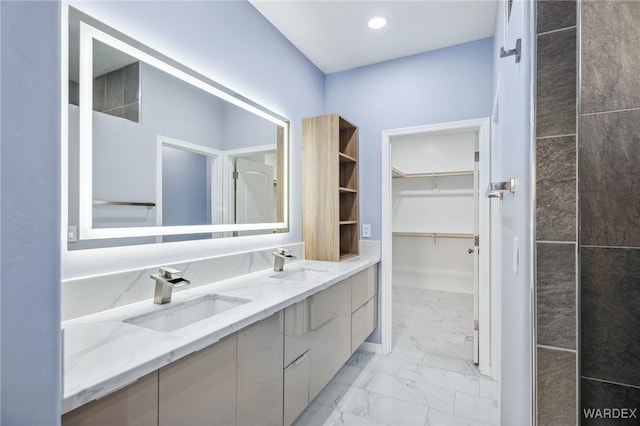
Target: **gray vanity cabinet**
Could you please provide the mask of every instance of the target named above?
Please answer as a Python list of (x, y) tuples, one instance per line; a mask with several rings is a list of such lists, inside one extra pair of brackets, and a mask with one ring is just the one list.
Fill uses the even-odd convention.
[(237, 420), (237, 426), (258, 425), (262, 426), (275, 425), (283, 425), (283, 378), (284, 346), (283, 337), (284, 315), (283, 310), (238, 332)]
[(372, 266), (360, 272), (349, 278), (351, 285), (351, 309), (352, 313), (351, 330), (351, 352), (353, 353), (365, 340), (374, 330), (377, 324), (377, 266)]
[(237, 336), (234, 334), (206, 348), (185, 357), (164, 367), (159, 370), (159, 388), (158, 399), (159, 403), (158, 422), (159, 426), (191, 425), (234, 425), (236, 421), (236, 408)]
[(158, 372), (156, 371), (141, 378), (134, 383), (105, 397), (87, 404), (64, 415), (62, 421), (62, 426), (86, 426), (107, 425), (130, 426), (156, 426), (158, 409)]
[(309, 344), (309, 400), (313, 399), (324, 387), (351, 356), (351, 285), (350, 280), (346, 279), (321, 292), (309, 297), (309, 315), (310, 321)]
[(286, 426), (290, 425), (307, 406), (309, 402), (309, 338), (310, 334), (309, 319), (309, 298), (285, 308), (284, 314), (284, 368), (284, 422)]

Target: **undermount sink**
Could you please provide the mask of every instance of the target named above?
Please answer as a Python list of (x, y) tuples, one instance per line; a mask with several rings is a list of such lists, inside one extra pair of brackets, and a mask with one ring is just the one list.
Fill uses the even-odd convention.
[(308, 268), (301, 268), (297, 269), (294, 269), (282, 271), (270, 276), (270, 278), (279, 279), (298, 281), (305, 281), (309, 280), (312, 281), (319, 278), (319, 274), (325, 273), (328, 271), (323, 270)]
[(247, 299), (241, 299), (212, 294), (188, 302), (180, 303), (162, 310), (133, 317), (124, 320), (124, 322), (146, 328), (162, 332), (171, 332), (226, 311), (251, 301)]

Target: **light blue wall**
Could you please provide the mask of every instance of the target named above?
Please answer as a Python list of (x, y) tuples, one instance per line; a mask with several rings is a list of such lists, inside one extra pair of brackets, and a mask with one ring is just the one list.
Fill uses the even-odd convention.
[(2, 102), (0, 182), (2, 198), (0, 227), (2, 235), (0, 247), (1, 350), (2, 425), (55, 425), (59, 422), (60, 406), (60, 184), (60, 95), (59, 2), (17, 2), (1, 1), (0, 5), (1, 15), (1, 82)]
[(339, 113), (359, 127), (359, 148), (360, 174), (359, 178), (361, 223), (372, 223), (372, 239), (381, 240), (381, 130), (485, 117), (491, 114), (493, 71), (492, 54), (493, 42), (490, 38), (474, 42), (343, 72), (328, 75), (326, 79), (326, 111)]

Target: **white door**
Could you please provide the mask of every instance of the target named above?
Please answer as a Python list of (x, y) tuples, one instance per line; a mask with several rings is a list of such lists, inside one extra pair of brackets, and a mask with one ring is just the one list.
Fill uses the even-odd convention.
[(480, 337), (479, 328), (480, 318), (479, 314), (480, 310), (480, 278), (479, 274), (480, 270), (479, 255), (479, 226), (480, 216), (479, 193), (479, 152), (477, 149), (474, 153), (474, 229), (473, 248), (469, 249), (474, 258), (473, 313), (473, 361), (475, 365), (479, 364), (480, 352)]
[(235, 191), (235, 223), (241, 224), (250, 223), (271, 223), (276, 222), (274, 179), (274, 170), (272, 166), (242, 158), (236, 158)]
[(514, 49), (521, 38), (521, 60), (517, 63), (515, 55), (497, 59), (499, 78), (500, 109), (499, 126), (501, 155), (497, 168), (501, 175), (496, 176), (500, 182), (514, 178), (516, 185), (515, 194), (506, 190), (500, 206), (501, 229), (502, 237), (500, 264), (501, 268), (500, 311), (501, 316), (500, 397), (500, 419), (502, 424), (534, 424), (532, 409), (532, 348), (532, 280), (533, 264), (532, 221), (534, 205), (531, 197), (532, 133), (531, 113), (532, 109), (533, 56), (532, 52), (534, 40), (532, 21), (534, 14), (535, 2), (516, 0), (512, 3), (511, 13), (506, 30), (498, 39), (499, 46), (507, 50)]
[[(490, 239), (489, 244), (490, 256), (490, 314), (491, 336), (497, 340), (501, 334), (500, 325), (501, 308), (500, 304), (502, 257), (502, 200), (495, 198), (491, 198), (487, 200), (490, 204), (489, 210), (490, 214)], [(489, 160), (489, 181), (500, 181), (503, 176), (501, 169), (503, 151), (500, 127), (500, 97), (498, 88), (494, 100), (494, 107), (491, 118), (491, 146)], [(499, 381), (500, 349), (499, 341), (491, 341), (491, 353), (492, 377)]]

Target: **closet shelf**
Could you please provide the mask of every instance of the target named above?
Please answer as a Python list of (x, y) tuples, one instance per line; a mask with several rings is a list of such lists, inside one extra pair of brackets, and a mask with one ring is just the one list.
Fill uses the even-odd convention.
[(339, 190), (340, 193), (357, 193), (357, 190), (355, 189), (348, 188), (344, 187), (340, 187)]
[(339, 255), (339, 261), (342, 261), (351, 258), (356, 257), (359, 255), (356, 253), (344, 253)]
[(421, 178), (436, 177), (459, 176), (473, 176), (475, 172), (472, 170), (457, 171), (443, 172), (419, 173), (405, 173), (394, 167), (392, 167), (392, 178)]
[(473, 239), (475, 235), (466, 233), (449, 233), (427, 232), (393, 232), (392, 235), (402, 237), (420, 237), (443, 238), (452, 238)]
[(351, 225), (356, 224), (359, 222), (355, 220), (346, 220), (344, 221), (340, 221), (339, 224), (342, 225)]
[(341, 152), (339, 152), (339, 157), (340, 163), (356, 163), (357, 161), (355, 158)]

